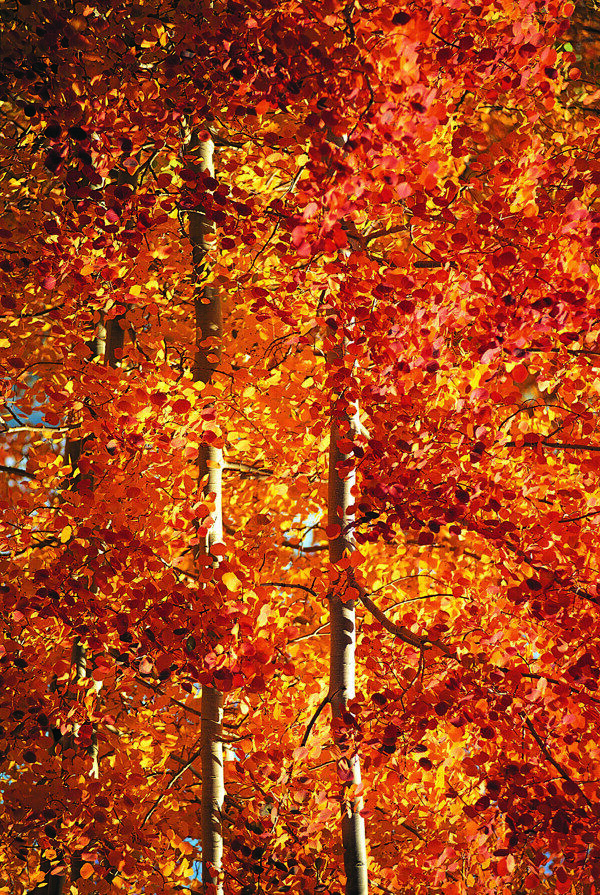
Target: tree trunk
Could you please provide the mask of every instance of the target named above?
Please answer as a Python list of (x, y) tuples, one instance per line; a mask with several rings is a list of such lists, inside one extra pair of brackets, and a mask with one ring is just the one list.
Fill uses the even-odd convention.
[[(104, 364), (113, 368), (118, 366), (124, 343), (124, 333), (119, 323), (120, 317), (109, 321), (106, 326), (99, 324), (94, 341), (94, 357), (104, 356)], [(51, 874), (52, 867), (47, 860), (42, 859), (42, 867), (46, 872), (46, 877), (43, 883), (32, 890), (32, 895), (61, 895), (64, 889), (65, 877)], [(71, 654), (71, 666), (74, 672), (74, 679), (76, 683), (88, 676), (87, 650), (78, 637), (74, 638)], [(65, 455), (72, 468), (71, 478), (67, 485), (77, 481), (76, 469), (85, 443), (85, 438), (67, 439), (65, 447)], [(98, 760), (98, 743), (95, 729), (92, 735), (92, 768), (89, 775), (97, 779), (99, 773)], [(75, 853), (71, 859), (71, 884), (79, 879), (82, 862), (80, 854)], [(77, 728), (60, 739), (61, 750), (74, 749)], [(90, 483), (93, 488), (93, 481), (90, 475)]]
[(217, 689), (205, 685), (202, 690), (201, 713), (201, 753), (202, 775), (201, 816), (202, 846), (202, 877), (205, 890), (211, 884), (216, 887), (216, 892), (220, 893), (224, 890), (218, 876), (222, 865), (223, 845), (221, 814), (225, 794), (223, 764), (222, 723), (223, 716), (222, 695)]
[[(201, 818), (202, 844), (202, 878), (205, 891), (210, 887), (218, 895), (222, 895), (223, 885), (221, 878), (223, 843), (221, 814), (225, 795), (222, 734), (223, 704), (221, 691), (203, 684), (201, 708), (201, 753), (202, 775)], [(222, 314), (220, 296), (216, 288), (202, 285), (208, 247), (207, 236), (213, 229), (200, 207), (189, 214), (189, 236), (192, 244), (194, 271), (197, 286), (195, 298), (196, 336), (196, 352), (193, 372), (195, 381), (209, 384), (220, 360), (222, 333)], [(199, 547), (199, 554), (212, 556), (215, 566), (219, 561), (211, 548), (222, 541), (222, 450), (211, 445), (201, 444), (198, 456), (198, 478), (203, 485), (203, 493), (213, 501), (212, 523)], [(213, 159), (214, 145), (209, 139), (190, 146), (198, 160), (200, 170), (214, 175)]]
[[(71, 662), (71, 665), (74, 670), (74, 678), (76, 683), (88, 676), (87, 657), (87, 649), (81, 642), (77, 636), (73, 642)], [(71, 856), (71, 873), (70, 875), (72, 887), (80, 877), (80, 873), (83, 862), (81, 857), (81, 853), (78, 851)], [(64, 738), (64, 748), (75, 749), (75, 738), (78, 731), (79, 725), (77, 725), (69, 736)], [(95, 750), (91, 775), (97, 778), (98, 774), (97, 753), (97, 746), (93, 746)]]
[[(346, 877), (346, 895), (366, 895), (368, 888), (365, 825), (361, 812), (363, 805), (362, 798), (347, 794), (348, 787), (359, 785), (361, 781), (359, 758), (349, 748), (343, 729), (345, 711), (348, 703), (355, 695), (355, 642), (356, 636), (354, 600), (344, 601), (345, 590), (353, 584), (352, 575), (343, 569), (330, 594), (330, 697), (336, 742), (347, 754), (342, 759), (348, 780), (343, 785), (341, 796), (342, 815), (341, 824), (344, 865)], [(350, 459), (339, 447), (339, 439), (357, 427), (358, 419), (343, 408), (344, 397), (333, 400), (330, 433), (328, 497), (328, 526), (341, 526), (339, 535), (329, 541), (329, 559), (331, 564), (338, 564), (353, 548), (351, 529), (353, 515), (350, 510), (355, 500), (351, 492), (356, 479), (354, 470), (342, 478), (339, 465)], [(340, 366), (344, 352), (340, 347), (328, 351), (328, 361), (333, 366)], [(329, 339), (336, 339), (330, 328)]]

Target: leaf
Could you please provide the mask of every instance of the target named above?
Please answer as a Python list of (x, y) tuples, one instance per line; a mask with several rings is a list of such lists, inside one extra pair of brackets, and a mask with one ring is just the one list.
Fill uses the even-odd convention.
[(528, 370), (522, 363), (512, 369), (511, 374), (515, 382), (519, 383), (523, 383), (526, 379), (528, 375)]
[[(417, 4), (267, 3), (229, 2), (192, 16), (187, 4), (111, 5), (109, 12), (58, 2), (19, 5), (3, 37), (0, 325), (4, 386), (0, 444), (2, 675), (0, 698), (3, 812), (0, 853), (16, 892), (43, 887), (45, 861), (65, 889), (73, 855), (85, 863), (80, 890), (180, 891), (201, 877), (211, 890), (225, 871), (231, 895), (251, 890), (343, 891), (366, 824), (371, 889), (477, 895), (504, 889), (585, 891), (597, 877), (598, 820), (592, 782), (600, 777), (598, 741), (600, 509), (598, 395), (600, 186), (597, 41), (600, 23), (593, 4)], [(226, 791), (223, 815), (210, 826), (225, 830), (222, 868), (214, 869), (197, 841), (203, 807), (220, 804), (221, 774)]]
[(230, 572), (225, 572), (223, 575), (221, 580), (227, 589), (232, 592), (236, 592), (240, 587), (240, 581), (234, 573)]

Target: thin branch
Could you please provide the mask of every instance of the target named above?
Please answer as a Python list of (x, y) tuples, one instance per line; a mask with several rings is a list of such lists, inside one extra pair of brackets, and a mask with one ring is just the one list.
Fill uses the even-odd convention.
[(61, 433), (63, 432), (70, 431), (75, 428), (78, 428), (78, 424), (69, 426), (30, 425), (22, 424), (15, 426), (9, 426), (4, 424), (0, 434), (5, 435), (9, 435), (22, 432), (41, 432), (48, 431)]
[(311, 588), (307, 586), (299, 584), (293, 584), (284, 582), (276, 581), (269, 581), (265, 582), (261, 582), (261, 586), (276, 586), (286, 588), (293, 588), (302, 590), (316, 597), (317, 597), (317, 593)]
[(318, 636), (327, 628), (329, 627), (329, 622), (326, 622), (311, 632), (297, 637), (289, 640), (287, 644), (295, 643), (303, 640), (310, 639), (313, 637)]
[(522, 444), (517, 445), (517, 441), (510, 441), (502, 443), (500, 447), (524, 447), (537, 448), (539, 445), (553, 449), (573, 450), (577, 450), (595, 452), (600, 452), (600, 446), (596, 445), (588, 445), (577, 443), (561, 443), (544, 441), (541, 437), (536, 437), (535, 440), (524, 440)]
[(416, 836), (419, 840), (424, 841), (424, 838), (415, 827), (405, 822), (400, 822), (400, 826), (401, 826), (411, 833)]
[(590, 800), (581, 789), (581, 788), (564, 769), (552, 756), (547, 747), (537, 732), (533, 724), (527, 716), (523, 715), (524, 720), (527, 727), (531, 733), (539, 748), (545, 758), (558, 772), (564, 780), (569, 782), (575, 786), (578, 792), (588, 805), (589, 807), (593, 807)]
[[(415, 827), (410, 824), (406, 822), (400, 822), (400, 826), (404, 827), (408, 831), (414, 835), (422, 841), (425, 841), (424, 838)], [(374, 809), (385, 815), (389, 814), (383, 809), (376, 805)]]
[[(170, 703), (174, 704), (188, 712), (200, 718), (202, 717), (201, 712), (173, 697), (168, 697)], [(153, 685), (136, 674), (135, 680), (159, 696), (165, 695), (161, 689)]]
[(225, 461), (223, 464), (223, 471), (227, 471), (231, 470), (240, 472), (247, 475), (253, 475), (259, 477), (267, 477), (274, 474), (274, 470), (255, 465), (253, 465), (241, 462), (235, 462)]
[[(171, 755), (170, 758), (174, 761), (181, 765), (186, 765), (187, 763), (185, 760), (178, 756)], [(201, 780), (201, 775), (194, 767), (189, 768), (192, 772), (194, 776)]]
[(60, 542), (58, 538), (54, 537), (50, 537), (43, 540), (35, 542), (20, 550), (14, 553), (13, 556), (16, 557), (20, 556), (26, 553), (30, 550), (38, 549), (42, 549), (48, 546), (60, 546)]
[(141, 826), (145, 825), (167, 793), (167, 792), (187, 770), (191, 768), (193, 764), (201, 755), (201, 751), (199, 749), (182, 767), (170, 780), (162, 793), (158, 796), (153, 805), (148, 811), (142, 821)]
[(170, 702), (178, 706), (187, 712), (201, 718), (201, 712), (189, 706), (177, 699), (173, 697), (169, 697)]
[(10, 475), (20, 476), (21, 477), (34, 480), (36, 479), (36, 475), (34, 473), (15, 467), (0, 464), (0, 471)]
[[(580, 696), (584, 695), (588, 701), (596, 704), (600, 704), (600, 699), (593, 697), (587, 693), (583, 694), (581, 690), (576, 687), (558, 679), (534, 672), (521, 672), (523, 678), (534, 680), (546, 680), (550, 684), (568, 688), (570, 692)], [(509, 669), (505, 667), (499, 667), (499, 670), (505, 673), (508, 673)]]
[(565, 523), (573, 521), (577, 521), (586, 518), (596, 515), (600, 513), (600, 509), (597, 509), (590, 512), (577, 516), (558, 520), (559, 523)]
[(300, 746), (305, 747), (311, 732), (315, 724), (324, 708), (339, 691), (340, 688), (333, 693), (328, 693), (323, 699), (315, 711), (308, 725)]

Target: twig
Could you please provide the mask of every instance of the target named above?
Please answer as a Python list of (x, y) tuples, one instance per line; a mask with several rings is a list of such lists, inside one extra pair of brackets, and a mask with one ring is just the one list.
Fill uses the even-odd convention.
[(447, 646), (440, 640), (430, 640), (427, 635), (421, 635), (415, 634), (405, 627), (396, 624), (389, 619), (381, 609), (380, 610), (363, 588), (353, 579), (353, 584), (359, 592), (359, 597), (362, 603), (381, 624), (389, 632), (393, 634), (406, 643), (417, 647), (422, 650), (430, 649), (435, 646), (443, 652), (448, 657), (460, 661), (454, 650)]

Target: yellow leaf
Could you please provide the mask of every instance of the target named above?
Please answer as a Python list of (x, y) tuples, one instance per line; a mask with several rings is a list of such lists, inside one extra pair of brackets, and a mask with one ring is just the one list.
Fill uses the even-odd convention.
[(435, 785), (437, 789), (443, 789), (445, 786), (445, 769), (443, 764), (438, 767), (436, 772), (435, 781)]
[(227, 572), (223, 574), (222, 580), (228, 590), (233, 591), (237, 591), (240, 586), (240, 582), (238, 578), (231, 572)]
[(68, 542), (72, 535), (72, 528), (69, 524), (62, 529), (60, 536), (60, 540), (63, 544)]

